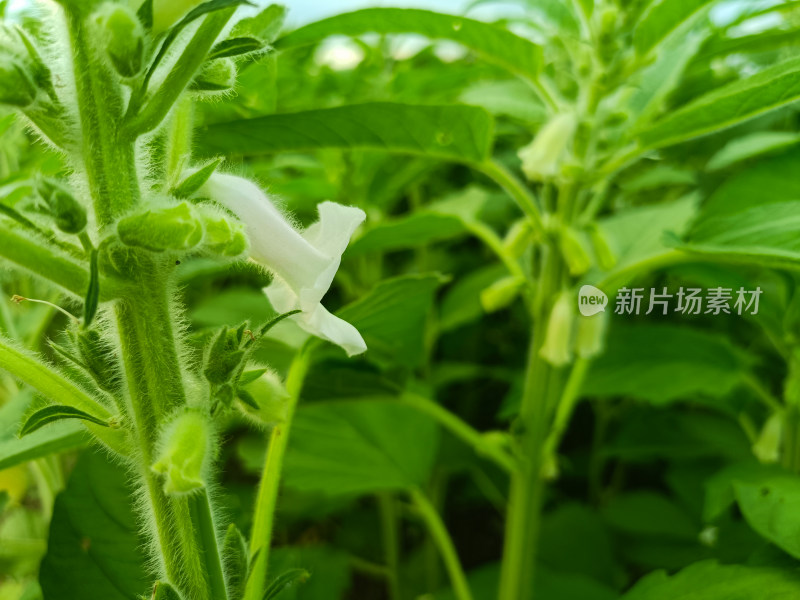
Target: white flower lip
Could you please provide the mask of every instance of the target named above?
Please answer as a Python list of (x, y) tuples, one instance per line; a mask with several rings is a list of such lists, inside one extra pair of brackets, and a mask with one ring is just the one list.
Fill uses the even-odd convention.
[(255, 183), (240, 177), (224, 174), (213, 174), (204, 187), (204, 193), (236, 214), (245, 226), (251, 242), (251, 257), (274, 273), (274, 280), (264, 291), (275, 309), (281, 313), (299, 309), (303, 311), (292, 317), (305, 331), (342, 347), (350, 356), (362, 353), (367, 349), (361, 334), (352, 325), (328, 312), (320, 302), (329, 289), (351, 236), (366, 216), (362, 210), (326, 201), (318, 206), (320, 220), (301, 232), (296, 230)]

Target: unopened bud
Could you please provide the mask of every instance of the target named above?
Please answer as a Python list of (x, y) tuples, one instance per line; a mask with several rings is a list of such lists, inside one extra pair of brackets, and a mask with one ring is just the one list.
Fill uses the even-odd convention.
[(539, 181), (551, 179), (559, 175), (561, 164), (566, 154), (567, 149), (575, 133), (578, 121), (573, 113), (562, 113), (554, 117), (542, 127), (532, 142), (527, 146), (521, 149), (518, 154), (522, 164), (522, 170), (531, 181)]
[(87, 216), (85, 208), (64, 188), (54, 181), (47, 179), (42, 179), (37, 182), (37, 192), (44, 202), (46, 212), (52, 216), (58, 229), (69, 234), (77, 234), (84, 230), (87, 223)]
[(106, 51), (114, 67), (122, 77), (132, 77), (139, 73), (142, 67), (142, 63), (144, 47), (144, 30), (141, 23), (134, 12), (123, 5), (115, 4), (110, 4), (103, 7), (95, 18), (102, 29)]
[(784, 415), (780, 413), (775, 413), (769, 417), (764, 425), (757, 441), (753, 444), (752, 449), (753, 453), (760, 462), (765, 464), (776, 463), (780, 460), (780, 451), (783, 433), (783, 427)]
[(163, 432), (158, 459), (152, 467), (152, 471), (165, 476), (164, 491), (168, 494), (185, 494), (204, 487), (204, 474), (211, 447), (211, 428), (205, 415), (196, 410), (187, 410), (179, 415)]
[(483, 290), (480, 295), (480, 302), (485, 312), (492, 313), (507, 307), (516, 299), (522, 287), (525, 283), (524, 279), (519, 277), (509, 276), (499, 280)]
[(192, 89), (196, 91), (218, 93), (224, 93), (232, 90), (235, 86), (237, 73), (235, 64), (233, 60), (229, 58), (222, 58), (205, 63), (192, 85)]
[(169, 250), (186, 250), (194, 247), (202, 240), (203, 232), (202, 224), (195, 216), (190, 205), (186, 202), (177, 205), (152, 209), (142, 213), (129, 216), (120, 220), (117, 225), (117, 232), (121, 241), (126, 245), (143, 248), (157, 252)]
[(599, 265), (604, 270), (611, 270), (617, 264), (617, 257), (602, 229), (594, 223), (588, 230), (593, 249)]
[(605, 312), (601, 312), (590, 316), (577, 315), (577, 321), (576, 344), (576, 352), (579, 357), (586, 359), (592, 358), (600, 354), (604, 350), (605, 344), (605, 337), (608, 319)]
[(564, 290), (558, 297), (551, 310), (547, 324), (545, 340), (540, 350), (540, 356), (553, 365), (558, 367), (568, 365), (572, 359), (573, 332), (575, 324), (575, 300), (573, 295)]
[(587, 242), (583, 234), (570, 227), (564, 227), (561, 232), (559, 241), (562, 255), (572, 276), (580, 276), (587, 272), (593, 265), (593, 260), (587, 248)]
[(503, 246), (509, 254), (515, 258), (520, 258), (533, 241), (533, 232), (530, 223), (527, 219), (523, 219), (514, 223), (509, 230), (503, 240)]
[(243, 226), (238, 223), (234, 223), (227, 217), (210, 215), (203, 215), (203, 221), (205, 232), (204, 245), (212, 252), (219, 255), (229, 257), (238, 256), (244, 253), (248, 248), (248, 240), (243, 230)]
[(0, 53), (0, 103), (23, 108), (32, 104), (37, 97), (37, 89), (32, 78), (21, 61), (5, 53)]
[(239, 393), (243, 392), (249, 396), (247, 404), (249, 408), (254, 404), (258, 406), (258, 411), (247, 409), (246, 413), (257, 419), (261, 424), (269, 426), (285, 422), (288, 415), (288, 409), (290, 396), (278, 375), (271, 371), (266, 371), (261, 377), (241, 388)]

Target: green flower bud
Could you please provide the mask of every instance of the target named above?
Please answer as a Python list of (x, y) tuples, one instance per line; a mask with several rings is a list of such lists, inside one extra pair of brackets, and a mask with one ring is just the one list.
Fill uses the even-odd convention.
[(69, 234), (79, 234), (87, 225), (87, 216), (85, 208), (64, 188), (54, 181), (46, 179), (42, 179), (37, 182), (37, 192), (45, 204), (46, 212), (52, 216), (58, 229)]
[(102, 33), (105, 43), (105, 49), (114, 67), (122, 77), (132, 77), (139, 73), (142, 67), (144, 46), (144, 30), (141, 23), (134, 12), (123, 5), (115, 4), (110, 4), (103, 7), (95, 19), (102, 29)]
[(576, 350), (577, 355), (585, 359), (592, 358), (600, 354), (604, 350), (605, 344), (605, 337), (607, 326), (608, 318), (605, 311), (591, 316), (577, 315)]
[(192, 84), (192, 89), (196, 91), (216, 93), (224, 93), (232, 90), (235, 86), (237, 73), (235, 64), (233, 60), (229, 58), (222, 58), (206, 62)]
[(571, 275), (576, 276), (584, 275), (593, 265), (593, 260), (587, 248), (587, 242), (582, 234), (571, 227), (565, 227), (561, 230), (559, 241), (562, 254), (567, 265)]
[[(269, 426), (286, 422), (290, 396), (278, 375), (270, 371), (266, 371), (261, 377), (243, 387), (238, 391), (243, 392), (249, 396), (248, 401), (242, 403), (246, 414), (252, 417), (261, 424)], [(259, 407), (257, 411), (250, 407), (253, 403)]]
[(507, 307), (515, 300), (526, 281), (522, 278), (511, 276), (498, 280), (483, 290), (480, 295), (480, 302), (485, 312), (492, 313)]
[(575, 299), (573, 294), (563, 291), (558, 297), (552, 309), (548, 319), (545, 340), (540, 350), (540, 356), (553, 365), (559, 367), (569, 364), (572, 359), (573, 333), (575, 325)]
[(188, 203), (184, 202), (177, 205), (151, 209), (143, 213), (135, 214), (121, 219), (117, 225), (117, 232), (120, 239), (125, 245), (144, 248), (152, 251), (159, 252), (169, 250), (187, 250), (193, 248), (202, 240), (203, 234), (202, 223), (195, 216), (194, 212)]
[(165, 476), (164, 491), (168, 494), (185, 494), (204, 487), (204, 475), (212, 445), (212, 430), (206, 416), (195, 410), (187, 410), (174, 419), (162, 434), (160, 451), (157, 460), (152, 467), (152, 471)]
[(503, 246), (509, 254), (516, 258), (520, 258), (533, 241), (533, 231), (527, 218), (514, 223), (507, 233), (503, 241)]
[(552, 179), (558, 176), (569, 146), (575, 133), (578, 121), (573, 113), (563, 113), (555, 116), (541, 128), (531, 144), (521, 149), (518, 154), (522, 164), (522, 169), (528, 179), (532, 181), (540, 181)]
[(30, 74), (22, 62), (10, 55), (3, 53), (0, 56), (0, 104), (5, 104), (22, 108), (29, 106), (35, 101), (37, 94), (37, 89)]
[(765, 464), (776, 463), (780, 460), (780, 451), (783, 434), (784, 420), (784, 415), (780, 413), (775, 413), (769, 417), (764, 425), (757, 441), (753, 444), (752, 449), (754, 455), (760, 462)]
[(232, 257), (241, 255), (248, 249), (249, 243), (241, 224), (231, 222), (231, 220), (223, 216), (207, 214), (202, 216), (205, 232), (204, 245), (213, 253), (223, 256)]
[(596, 257), (600, 267), (605, 270), (611, 270), (617, 264), (617, 258), (607, 238), (601, 228), (594, 224), (588, 230), (591, 243)]

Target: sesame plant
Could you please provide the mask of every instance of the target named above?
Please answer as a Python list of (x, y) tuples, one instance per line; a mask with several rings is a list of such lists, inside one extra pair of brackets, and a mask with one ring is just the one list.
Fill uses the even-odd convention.
[(797, 193), (797, 2), (518, 0), (507, 14), (492, 2), (476, 2), (465, 17), (405, 8), (367, 8), (287, 29), (284, 7), (235, 0), (161, 1), (44, 0), (5, 14), (0, 35), (0, 288), (0, 599), (143, 598), (203, 600), (454, 598), (458, 600), (624, 600), (790, 598), (800, 594), (797, 499), (800, 494)]

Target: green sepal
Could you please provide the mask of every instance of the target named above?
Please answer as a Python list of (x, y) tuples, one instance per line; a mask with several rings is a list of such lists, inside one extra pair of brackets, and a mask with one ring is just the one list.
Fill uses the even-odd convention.
[(237, 71), (235, 64), (230, 58), (221, 58), (213, 61), (206, 62), (190, 86), (191, 90), (202, 92), (226, 92), (231, 90), (235, 87)]
[(242, 225), (237, 222), (233, 222), (226, 216), (214, 214), (201, 214), (205, 232), (204, 245), (209, 251), (220, 256), (233, 257), (243, 254), (249, 248), (249, 242)]
[(264, 600), (272, 600), (278, 598), (281, 593), (288, 589), (306, 582), (312, 576), (306, 569), (296, 568), (284, 572), (273, 580), (267, 588), (264, 595)]
[(29, 107), (35, 100), (37, 95), (37, 89), (32, 76), (28, 71), (25, 64), (12, 55), (0, 51), (0, 103), (21, 108)]
[(250, 37), (237, 37), (224, 40), (213, 47), (208, 57), (208, 60), (214, 60), (222, 58), (228, 58), (252, 54), (260, 52), (266, 49), (266, 44), (258, 39)]
[(259, 410), (260, 407), (254, 397), (247, 390), (241, 389), (237, 389), (237, 398), (246, 405), (255, 410)]
[(215, 171), (219, 165), (223, 162), (224, 158), (219, 158), (210, 162), (193, 173), (180, 182), (175, 188), (170, 191), (171, 195), (180, 200), (187, 199), (196, 193), (208, 180)]
[(96, 314), (99, 302), (99, 293), (100, 289), (98, 261), (98, 249), (93, 249), (91, 253), (90, 264), (90, 279), (84, 303), (84, 310), (83, 327), (88, 328), (91, 324)]
[(153, 589), (152, 600), (183, 600), (182, 596), (177, 592), (173, 586), (166, 582), (157, 581)]
[(177, 205), (160, 208), (155, 208), (142, 213), (131, 215), (120, 220), (117, 224), (117, 231), (119, 238), (125, 245), (144, 248), (151, 251), (160, 252), (168, 250), (188, 250), (199, 244), (203, 236), (203, 229), (200, 221), (195, 215), (189, 203), (184, 202)]
[(223, 564), (225, 568), (225, 576), (228, 593), (228, 600), (242, 600), (244, 596), (248, 570), (248, 551), (246, 542), (244, 537), (235, 524), (231, 523), (226, 532), (221, 551)]
[(226, 327), (221, 330), (212, 343), (209, 349), (203, 374), (210, 383), (220, 385), (230, 381), (244, 357), (245, 352), (239, 348), (239, 344), (235, 331), (230, 331)]
[(101, 426), (110, 427), (109, 422), (79, 409), (70, 406), (60, 405), (50, 405), (36, 411), (28, 417), (19, 432), (19, 437), (23, 437), (38, 430), (48, 424), (65, 419), (77, 419), (89, 422)]
[(153, 0), (144, 0), (137, 11), (137, 16), (146, 30), (150, 31), (153, 27)]
[(253, 382), (267, 372), (267, 368), (259, 368), (246, 371), (242, 373), (239, 379), (239, 385), (246, 385)]

